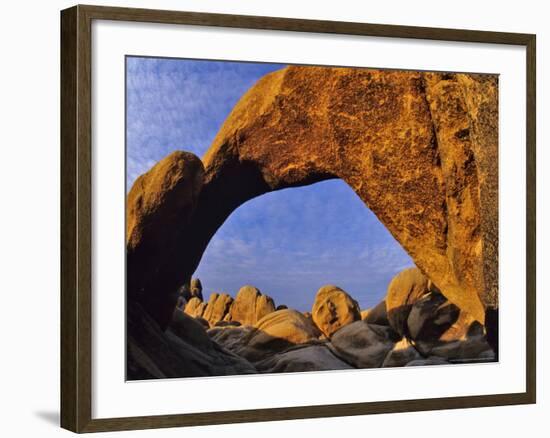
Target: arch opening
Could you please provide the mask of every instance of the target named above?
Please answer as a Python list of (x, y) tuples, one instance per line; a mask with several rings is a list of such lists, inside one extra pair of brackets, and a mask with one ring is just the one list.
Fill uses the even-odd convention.
[(311, 310), (317, 289), (327, 284), (335, 284), (351, 295), (363, 310), (372, 307), (384, 299), (389, 282), (399, 272), (414, 265), (411, 258), (374, 214), (343, 180), (333, 179), (304, 186), (269, 192), (246, 202), (232, 213), (211, 239), (193, 276), (201, 279), (204, 298), (207, 302), (209, 294), (224, 292), (234, 296), (242, 286), (250, 284), (274, 299), (277, 305), (282, 304), (303, 312)]

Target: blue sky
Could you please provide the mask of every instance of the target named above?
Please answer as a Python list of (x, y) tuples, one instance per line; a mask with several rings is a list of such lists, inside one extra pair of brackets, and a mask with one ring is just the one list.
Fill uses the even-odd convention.
[[(284, 304), (302, 311), (311, 309), (314, 296), (319, 287), (329, 283), (336, 284), (352, 295), (364, 309), (376, 304), (384, 297), (388, 282), (397, 272), (413, 264), (410, 258), (354, 192), (342, 180), (331, 180), (304, 187), (273, 192), (247, 202), (232, 214), (211, 241), (195, 274), (200, 277), (207, 297), (213, 291), (223, 291), (234, 295), (243, 284), (252, 284), (275, 299), (276, 304)], [(262, 76), (285, 66), (276, 64), (267, 64), (140, 58), (127, 58), (127, 188), (142, 173), (146, 171), (160, 159), (176, 149), (190, 151), (201, 157), (206, 152), (219, 128), (240, 97)]]

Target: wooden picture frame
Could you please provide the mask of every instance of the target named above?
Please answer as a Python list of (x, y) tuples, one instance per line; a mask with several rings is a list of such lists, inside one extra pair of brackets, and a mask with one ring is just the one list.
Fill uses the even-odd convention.
[[(535, 232), (536, 210), (535, 200), (536, 78), (536, 35), (526, 34), (310, 20), (282, 18), (89, 6), (80, 5), (61, 11), (61, 426), (75, 432), (90, 432), (265, 421), (404, 412), (536, 403), (536, 339)], [(526, 391), (521, 393), (343, 404), (168, 415), (92, 419), (92, 299), (91, 276), (92, 218), (91, 209), (92, 189), (91, 118), (92, 114), (91, 71), (92, 66), (91, 27), (93, 20), (106, 20), (287, 31), (461, 42), (469, 42), (524, 46), (526, 50), (526, 140), (527, 168), (526, 219), (527, 223), (526, 250)]]

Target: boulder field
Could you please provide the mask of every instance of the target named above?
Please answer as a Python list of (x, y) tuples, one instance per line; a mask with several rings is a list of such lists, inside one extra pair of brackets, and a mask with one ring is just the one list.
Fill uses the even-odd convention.
[(225, 293), (212, 293), (206, 304), (195, 295), (186, 300), (187, 288), (180, 289), (184, 305), (176, 308), (165, 331), (138, 305), (131, 306), (129, 316), (128, 379), (289, 372), (316, 371), (485, 362), (495, 360), (495, 355), (487, 341), (485, 328), (467, 313), (459, 309), (436, 290), (417, 268), (410, 268), (396, 275), (390, 284), (385, 299), (375, 306), (362, 312), (354, 299), (339, 287), (332, 285), (324, 286), (317, 292), (310, 312), (300, 312), (283, 305), (276, 306), (272, 299), (253, 286), (245, 286), (237, 292), (235, 299)]

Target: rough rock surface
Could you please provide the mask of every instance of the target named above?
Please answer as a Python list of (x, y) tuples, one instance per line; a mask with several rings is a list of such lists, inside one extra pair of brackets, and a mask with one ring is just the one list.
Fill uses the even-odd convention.
[(344, 327), (334, 334), (329, 345), (334, 353), (339, 357), (355, 367), (360, 368), (370, 368), (382, 366), (385, 358), (394, 345), (393, 333), (392, 329), (386, 326), (371, 325), (361, 320), (352, 323)]
[[(442, 347), (442, 351), (446, 351), (443, 346), (451, 343), (450, 348), (459, 348), (455, 341), (464, 341), (472, 337), (483, 338), (483, 347), (470, 347), (466, 344), (460, 347), (465, 360), (470, 352), (475, 357), (479, 348), (488, 348), (483, 326), (470, 315), (446, 299), (417, 268), (412, 268), (401, 272), (390, 282), (386, 299), (390, 324), (399, 334), (412, 341), (418, 351), (425, 356), (432, 355), (431, 350), (436, 347)], [(453, 358), (451, 352), (445, 358)]]
[(296, 372), (332, 370), (353, 369), (350, 365), (336, 357), (325, 345), (307, 345), (293, 348), (279, 354), (273, 355), (265, 359), (254, 364), (258, 371), (265, 373)]
[(260, 320), (254, 327), (242, 348), (234, 351), (253, 362), (258, 361), (271, 354), (281, 352), (299, 344), (315, 343), (321, 334), (311, 321), (304, 317), (300, 312), (290, 309), (286, 309), (270, 313)]
[(457, 319), (452, 326), (448, 329), (440, 336), (439, 340), (444, 342), (467, 339), (468, 337), (483, 336), (486, 334), (483, 326), (470, 315), (465, 312), (461, 311)]
[(207, 305), (204, 312), (201, 316), (208, 321), (211, 325), (215, 325), (219, 321), (223, 320), (228, 313), (231, 306), (233, 302), (233, 298), (229, 295), (224, 293), (214, 293), (211, 294)]
[(199, 278), (193, 278), (190, 283), (186, 283), (180, 287), (179, 292), (179, 299), (183, 299), (187, 301), (194, 297), (198, 298), (201, 302), (203, 300), (202, 289), (202, 284)]
[(172, 320), (168, 328), (170, 330), (175, 334), (186, 341), (195, 344), (201, 344), (205, 346), (211, 346), (211, 341), (208, 335), (205, 327), (201, 322), (177, 309), (174, 312)]
[(231, 321), (221, 320), (223, 321), (219, 321), (214, 324), (215, 327), (229, 327), (227, 326), (236, 327), (241, 326), (241, 323), (238, 321)]
[(202, 317), (206, 308), (207, 305), (196, 297), (192, 297), (186, 304), (184, 308), (184, 312), (191, 316), (196, 317)]
[[(190, 174), (183, 185), (192, 196), (163, 197), (159, 206), (180, 213), (181, 219), (165, 224), (151, 224), (152, 231), (171, 237), (170, 248), (175, 248), (135, 265), (155, 278), (144, 279), (135, 271), (134, 290), (143, 291), (154, 285), (160, 309), (154, 314), (162, 324), (163, 308), (173, 308), (172, 287), (195, 270), (210, 239), (233, 210), (251, 198), (273, 190), (309, 184), (331, 178), (342, 178), (377, 216), (409, 254), (419, 268), (429, 276), (448, 299), (483, 323), (486, 309), (497, 306), (497, 210), (498, 92), (497, 77), (488, 75), (433, 73), (340, 68), (288, 67), (265, 76), (241, 98), (223, 125), (203, 160), (206, 171), (202, 180), (202, 169)], [(157, 241), (144, 235), (132, 239), (133, 247), (145, 246)], [(177, 260), (178, 271), (166, 268)], [(158, 266), (164, 267), (160, 272), (149, 269)]]
[(218, 326), (208, 330), (208, 335), (212, 339), (225, 348), (233, 352), (237, 352), (245, 347), (251, 334), (254, 330), (254, 328), (250, 326)]
[(202, 317), (198, 316), (193, 318), (202, 325), (205, 329), (209, 329), (210, 327), (210, 323), (205, 319)]
[(228, 375), (257, 373), (257, 369), (245, 359), (225, 349), (204, 337), (205, 331), (200, 324), (185, 314), (178, 312), (180, 319), (174, 323), (174, 327), (163, 332), (155, 320), (137, 304), (129, 302), (127, 317), (128, 336), (127, 341), (127, 375), (129, 380), (160, 378), (191, 377), (215, 375)]
[[(494, 126), (498, 125), (497, 76), (387, 71), (341, 68), (289, 67), (265, 76), (241, 98), (224, 124), (204, 158), (206, 191), (210, 192), (236, 174), (237, 167), (245, 171), (232, 187), (224, 187), (228, 203), (240, 204), (246, 198), (272, 190), (306, 184), (334, 177), (345, 180), (386, 226), (412, 257), (415, 262), (450, 300), (482, 322), (484, 318), (484, 306), (495, 305), (494, 297), (486, 295), (486, 280), (495, 276), (494, 248), (497, 236), (489, 232), (496, 221), (496, 201), (494, 185), (479, 168), (496, 156), (497, 144)], [(480, 217), (482, 211), (489, 218), (485, 228)], [(491, 172), (492, 182), (496, 181), (496, 172)], [(248, 182), (247, 191), (241, 189)], [(482, 135), (489, 130), (493, 135)]]
[(365, 320), (368, 324), (385, 325), (390, 325), (388, 318), (385, 299), (378, 304), (372, 308), (361, 312), (361, 319)]
[(419, 299), (413, 305), (407, 319), (407, 334), (410, 339), (430, 342), (434, 342), (440, 339), (446, 331), (448, 331), (458, 319), (460, 310), (457, 306), (451, 303), (442, 295), (438, 292), (430, 292)]
[(313, 321), (326, 337), (330, 337), (337, 331), (344, 326), (353, 322), (361, 319), (359, 307), (356, 301), (344, 291), (336, 286), (332, 285), (327, 285), (320, 288), (316, 294), (311, 313)]
[(199, 298), (202, 302), (203, 299), (202, 290), (202, 284), (199, 278), (194, 278), (191, 280), (190, 287), (190, 297), (195, 297)]
[(433, 356), (441, 357), (451, 362), (489, 361), (495, 359), (494, 354), (490, 346), (484, 336), (476, 336), (466, 339), (453, 341), (442, 343), (430, 349), (426, 354)]
[[(498, 110), (498, 78), (489, 75), (425, 73), (426, 94), (441, 154), (441, 165), (447, 187), (448, 228), (447, 233), (447, 256), (453, 265), (455, 274), (462, 284), (477, 285), (478, 294), (487, 309), (492, 310), (498, 307)], [(480, 321), (473, 309), (467, 307), (464, 300), (456, 301), (442, 288), (443, 293), (452, 301)], [(426, 271), (439, 287), (443, 288), (431, 274)], [(479, 188), (479, 193), (475, 193), (476, 184)]]
[(417, 301), (423, 296), (430, 293), (434, 288), (430, 288), (431, 284), (418, 268), (414, 267), (403, 270), (392, 279), (388, 287), (385, 300), (388, 318), (390, 324), (394, 330), (402, 336), (408, 335), (407, 320), (413, 305)]
[(137, 178), (127, 196), (126, 242), (127, 250), (127, 290), (128, 300), (137, 302), (164, 328), (170, 321), (177, 299), (178, 287), (189, 280), (180, 259), (185, 251), (185, 236), (188, 229), (192, 227), (192, 218), (203, 183), (204, 169), (201, 160), (190, 152), (174, 152), (158, 162), (149, 171)]
[(423, 358), (416, 348), (405, 337), (402, 340), (396, 343), (393, 347), (387, 354), (381, 366), (384, 367), (399, 367), (404, 366), (409, 363), (415, 360), (419, 360)]
[(242, 287), (238, 292), (230, 308), (228, 313), (225, 317), (225, 321), (237, 321), (244, 325), (253, 325), (269, 313), (275, 311), (275, 307), (273, 299), (266, 295), (262, 295), (258, 288), (248, 285)]

